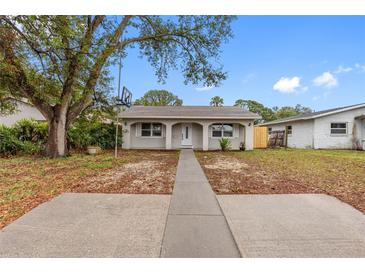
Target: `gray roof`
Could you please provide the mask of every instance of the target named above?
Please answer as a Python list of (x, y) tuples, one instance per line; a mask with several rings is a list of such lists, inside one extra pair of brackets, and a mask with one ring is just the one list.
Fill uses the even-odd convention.
[(125, 118), (170, 118), (179, 119), (194, 118), (215, 119), (219, 118), (236, 119), (257, 119), (261, 117), (257, 114), (246, 110), (239, 107), (227, 106), (216, 107), (210, 106), (132, 106), (132, 107), (123, 112), (120, 113), (120, 117)]
[(307, 120), (332, 114), (332, 113), (336, 113), (345, 111), (362, 107), (365, 107), (365, 103), (360, 103), (362, 104), (358, 104), (347, 106), (334, 108), (320, 111), (302, 114), (285, 118), (279, 119), (272, 121), (260, 124), (261, 125), (269, 125), (296, 121), (303, 120)]

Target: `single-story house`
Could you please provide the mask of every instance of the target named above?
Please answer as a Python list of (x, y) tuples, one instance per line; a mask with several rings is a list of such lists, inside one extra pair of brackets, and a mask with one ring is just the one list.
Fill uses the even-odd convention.
[(20, 120), (25, 118), (30, 119), (34, 119), (38, 121), (46, 121), (45, 117), (40, 113), (40, 111), (25, 99), (17, 100), (19, 99), (10, 99), (14, 101), (17, 106), (17, 110), (12, 114), (8, 115), (4, 115), (0, 114), (0, 124), (2, 124), (7, 126), (11, 126), (13, 125)]
[(287, 127), (288, 139), (287, 141), (288, 147), (299, 148), (330, 149), (352, 149), (359, 146), (365, 149), (365, 103), (314, 112), (295, 116), (264, 123), (258, 126), (267, 126), (269, 135), (273, 131), (285, 130)]
[(207, 150), (215, 150), (220, 149), (219, 141), (222, 137), (231, 139), (231, 148), (235, 150), (239, 149), (242, 142), (248, 151), (253, 149), (253, 129), (254, 121), (261, 116), (238, 107), (223, 107), (201, 106), (132, 106), (132, 107), (120, 113), (123, 127), (123, 147), (127, 149), (172, 149), (189, 148)]

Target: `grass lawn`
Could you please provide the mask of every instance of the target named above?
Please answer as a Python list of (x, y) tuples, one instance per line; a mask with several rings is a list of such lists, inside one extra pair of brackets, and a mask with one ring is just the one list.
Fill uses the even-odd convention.
[(325, 193), (336, 197), (365, 213), (365, 152), (360, 151), (338, 150), (267, 149), (242, 152), (196, 152), (196, 155), (204, 170), (216, 194), (265, 194), (288, 193)]
[(110, 151), (94, 156), (82, 154), (75, 154), (69, 157), (54, 159), (26, 156), (8, 158), (0, 158), (0, 229), (38, 205), (63, 192), (89, 192), (112, 193), (129, 193), (168, 194), (172, 192), (178, 158), (178, 151), (151, 151), (130, 150), (121, 152), (118, 159), (113, 158), (114, 152)]

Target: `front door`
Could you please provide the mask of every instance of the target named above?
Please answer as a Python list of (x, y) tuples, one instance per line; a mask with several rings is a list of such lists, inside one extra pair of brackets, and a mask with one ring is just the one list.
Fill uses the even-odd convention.
[(190, 124), (182, 124), (182, 140), (181, 145), (184, 146), (191, 146), (192, 144), (192, 125)]

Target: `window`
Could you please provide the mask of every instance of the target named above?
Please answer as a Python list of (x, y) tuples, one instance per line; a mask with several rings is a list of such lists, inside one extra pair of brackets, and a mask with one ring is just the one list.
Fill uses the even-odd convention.
[(233, 125), (231, 124), (214, 124), (210, 127), (212, 127), (212, 137), (233, 137)]
[(290, 125), (291, 126), (287, 126), (287, 132), (288, 130), (287, 134), (289, 135), (292, 135), (292, 126)]
[(233, 125), (231, 124), (224, 124), (223, 127), (223, 136), (226, 137), (233, 137)]
[(141, 130), (141, 136), (145, 137), (149, 137), (153, 136), (154, 137), (158, 137), (162, 136), (162, 124), (158, 123), (142, 123)]
[(268, 129), (268, 135), (271, 135), (272, 132), (272, 128), (270, 126)]
[(334, 135), (340, 134), (344, 135), (342, 134), (347, 134), (347, 123), (331, 123), (331, 134)]

